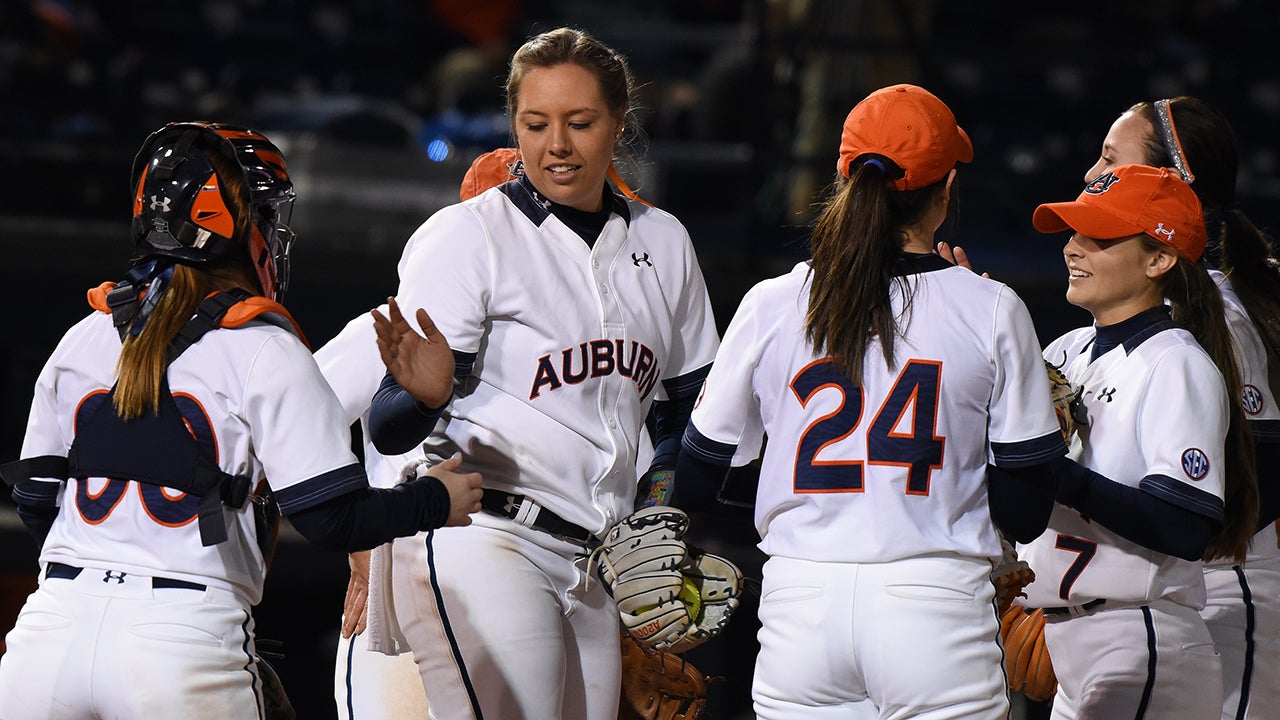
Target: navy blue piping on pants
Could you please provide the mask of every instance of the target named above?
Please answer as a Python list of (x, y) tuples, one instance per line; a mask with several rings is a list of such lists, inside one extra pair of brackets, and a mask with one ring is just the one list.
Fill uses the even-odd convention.
[(437, 574), (434, 562), (434, 552), (433, 543), (434, 531), (429, 531), (426, 540), (427, 559), (429, 578), (443, 628), (460, 675), (465, 685), (472, 708), (475, 720), (484, 720), (481, 708), (455, 636), (448, 618), (441, 589), (437, 580)]
[(1157, 647), (1150, 607), (1143, 605), (1141, 609), (1147, 634), (1148, 656), (1148, 675), (1137, 712), (1134, 720), (1143, 720), (1151, 699), (1156, 677), (1157, 655)]
[(245, 619), (241, 624), (241, 629), (244, 635), (244, 641), (242, 645), (242, 650), (248, 658), (244, 669), (251, 676), (251, 686), (259, 718), (265, 720), (266, 716), (263, 694), (263, 687), (261, 679), (258, 674), (254, 654), (249, 649), (252, 639), (252, 633), (248, 627), (254, 622), (251, 613), (245, 612)]
[(354, 660), (353, 655), (356, 636), (354, 632), (349, 639), (347, 654), (345, 680), (347, 697), (346, 701), (348, 716), (348, 720), (355, 720), (352, 693), (352, 680)]
[(1246, 614), (1245, 639), (1245, 658), (1241, 681), (1239, 702), (1235, 715), (1236, 720), (1241, 720), (1245, 718), (1249, 702), (1255, 647), (1254, 635), (1256, 626), (1255, 607), (1252, 601), (1252, 594), (1245, 574), (1240, 564), (1232, 567), (1238, 578)]

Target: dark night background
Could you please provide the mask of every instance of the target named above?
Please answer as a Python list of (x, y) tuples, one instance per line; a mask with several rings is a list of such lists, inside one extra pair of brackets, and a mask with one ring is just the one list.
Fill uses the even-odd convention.
[[(128, 254), (128, 166), (147, 134), (170, 120), (214, 119), (244, 124), (264, 132), (284, 148), (298, 191), (294, 277), (287, 303), (317, 348), (353, 317), (395, 292), (395, 262), (405, 238), (433, 211), (454, 200), (464, 171), (475, 154), (509, 143), (500, 94), (508, 56), (528, 35), (564, 24), (584, 28), (628, 55), (640, 83), (646, 144), (623, 171), (643, 196), (683, 220), (695, 241), (722, 330), (745, 289), (801, 260), (813, 203), (832, 178), (840, 125), (851, 106), (875, 88), (903, 81), (923, 85), (948, 103), (975, 143), (976, 160), (960, 169), (960, 220), (945, 236), (969, 250), (979, 268), (1012, 285), (1030, 306), (1043, 342), (1089, 319), (1062, 299), (1061, 238), (1039, 236), (1028, 222), (1037, 203), (1074, 198), (1112, 120), (1133, 102), (1190, 93), (1208, 100), (1233, 122), (1242, 148), (1239, 203), (1255, 222), (1272, 233), (1280, 220), (1280, 170), (1275, 129), (1280, 119), (1280, 10), (1266, 0), (1076, 3), (778, 0), (520, 1), (376, 0), (360, 3), (294, 0), (5, 0), (0, 10), (0, 237), (5, 253), (6, 340), (0, 343), (0, 462), (18, 458), (34, 378), (63, 331), (86, 313), (84, 289), (122, 274)], [(285, 526), (263, 603), (255, 612), (260, 637), (284, 640), (286, 656), (279, 669), (301, 718), (334, 718), (332, 691), (334, 645), (346, 577), (346, 558), (309, 547)], [(756, 619), (749, 599), (725, 637), (690, 654), (703, 671), (727, 678), (712, 685), (712, 718), (747, 717)], [(36, 553), (5, 496), (0, 503), (0, 633), (7, 629), (35, 578)], [(694, 539), (733, 557), (755, 578), (761, 561), (747, 510), (695, 519)], [(736, 492), (750, 498), (749, 474)]]

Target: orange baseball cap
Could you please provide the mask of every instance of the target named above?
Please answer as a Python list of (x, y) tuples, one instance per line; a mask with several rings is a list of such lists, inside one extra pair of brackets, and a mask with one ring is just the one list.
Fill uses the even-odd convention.
[(1069, 229), (1096, 240), (1110, 240), (1145, 234), (1171, 247), (1193, 262), (1198, 261), (1206, 247), (1207, 235), (1201, 203), (1192, 188), (1171, 169), (1137, 165), (1123, 165), (1106, 172), (1089, 182), (1075, 201), (1040, 205), (1033, 213), (1033, 226), (1042, 233), (1055, 233)]
[(850, 164), (864, 155), (871, 154), (885, 156), (905, 172), (904, 176), (891, 182), (896, 190), (914, 190), (939, 182), (959, 162), (972, 162), (973, 148), (969, 136), (957, 124), (953, 114), (946, 104), (925, 89), (914, 85), (901, 84), (880, 89), (872, 93), (854, 107), (844, 121), (837, 170), (846, 177), (851, 177)]
[(481, 155), (474, 160), (464, 176), (459, 192), (460, 200), (464, 201), (478, 195), (487, 190), (524, 174), (520, 151), (516, 148), (500, 148)]

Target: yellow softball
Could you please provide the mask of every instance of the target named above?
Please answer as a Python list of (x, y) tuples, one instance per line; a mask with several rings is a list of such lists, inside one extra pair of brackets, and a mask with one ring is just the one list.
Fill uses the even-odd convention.
[[(691, 619), (695, 622), (699, 620), (702, 608), (702, 604), (699, 586), (692, 578), (685, 576), (682, 581), (682, 586), (676, 597), (685, 605)], [(641, 615), (654, 609), (657, 605), (648, 605), (635, 610), (632, 614)]]

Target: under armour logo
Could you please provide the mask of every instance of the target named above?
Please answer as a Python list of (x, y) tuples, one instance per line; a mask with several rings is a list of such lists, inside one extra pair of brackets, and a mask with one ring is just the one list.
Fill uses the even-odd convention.
[(157, 195), (152, 195), (151, 198), (150, 209), (155, 211), (159, 207), (160, 212), (168, 213), (171, 199), (167, 197), (160, 199)]
[(1108, 388), (1104, 387), (1094, 396), (1100, 401), (1109, 403), (1113, 401), (1113, 397), (1117, 389), (1116, 387)]
[(514, 513), (517, 507), (516, 501), (517, 499), (515, 495), (507, 495), (505, 504), (504, 505), (504, 511), (509, 514)]
[(1171, 240), (1175, 234), (1175, 229), (1165, 229), (1162, 221), (1153, 232), (1159, 235), (1164, 235), (1167, 240)]
[(109, 570), (105, 570), (102, 582), (107, 583), (113, 580), (119, 584), (123, 584), (126, 573), (124, 572), (116, 572)]
[(641, 263), (643, 263), (651, 267), (654, 266), (650, 260), (650, 256), (647, 252), (640, 255), (632, 252), (631, 257), (633, 263), (636, 267), (640, 267)]

